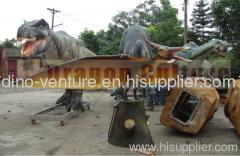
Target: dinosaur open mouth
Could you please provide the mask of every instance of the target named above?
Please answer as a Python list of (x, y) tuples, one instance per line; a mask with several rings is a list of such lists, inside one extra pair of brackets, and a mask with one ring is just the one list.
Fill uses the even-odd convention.
[(40, 40), (35, 37), (34, 38), (30, 38), (18, 37), (17, 40), (21, 42), (21, 41), (25, 41), (25, 42), (22, 49), (21, 50), (21, 57), (26, 57), (33, 53), (35, 50), (37, 45), (39, 44)]
[(216, 51), (222, 56), (226, 56), (226, 52), (220, 50), (216, 48), (215, 47), (215, 51)]
[(179, 56), (177, 56), (173, 54), (169, 54), (168, 56), (174, 59), (181, 60), (189, 62), (193, 61)]

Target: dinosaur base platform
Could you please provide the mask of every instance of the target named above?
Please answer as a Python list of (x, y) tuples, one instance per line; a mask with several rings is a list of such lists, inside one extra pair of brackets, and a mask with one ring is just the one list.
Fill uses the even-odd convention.
[[(31, 115), (30, 114), (30, 119), (33, 125), (36, 124), (36, 120), (49, 121), (60, 121), (61, 126), (64, 126), (67, 121), (68, 121), (75, 116), (79, 114), (80, 111), (78, 110), (72, 110), (68, 112), (67, 113), (67, 108), (61, 104), (57, 105), (54, 106), (48, 108), (38, 112)], [(90, 103), (88, 102), (84, 102), (83, 106), (88, 109), (90, 109)]]

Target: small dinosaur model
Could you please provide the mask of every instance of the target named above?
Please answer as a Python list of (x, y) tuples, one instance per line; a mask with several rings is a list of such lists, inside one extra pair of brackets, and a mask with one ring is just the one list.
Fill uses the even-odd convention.
[[(49, 24), (43, 19), (39, 20), (36, 20), (28, 22), (26, 21), (18, 28), (17, 37), (18, 41), (26, 40), (21, 51), (21, 57), (29, 57), (33, 56), (37, 54), (41, 54), (41, 58), (46, 68), (53, 67), (63, 63), (67, 61), (81, 58), (91, 56), (95, 56), (95, 54), (86, 48), (81, 40), (75, 38), (67, 34), (66, 32), (62, 31), (53, 32), (49, 27)], [(74, 109), (81, 108), (82, 111), (84, 111), (82, 96), (83, 91), (78, 89), (67, 89), (61, 98), (58, 99), (56, 103), (58, 104), (62, 103), (67, 106), (69, 112), (72, 108)]]

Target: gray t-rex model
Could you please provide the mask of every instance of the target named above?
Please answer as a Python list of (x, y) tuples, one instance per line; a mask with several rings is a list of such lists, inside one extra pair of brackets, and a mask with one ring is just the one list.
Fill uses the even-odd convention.
[[(213, 53), (216, 52), (222, 56), (225, 56), (228, 48), (228, 43), (225, 41), (219, 40), (215, 39), (217, 40), (213, 40), (203, 45), (199, 46), (198, 46), (194, 43), (190, 42), (190, 43), (183, 46), (191, 47), (191, 49), (185, 50), (180, 52), (176, 52), (175, 55), (180, 57), (192, 60), (192, 62), (188, 62), (179, 60), (177, 61), (179, 70), (179, 75), (183, 75), (183, 77), (187, 77), (188, 76), (192, 77), (195, 76), (202, 77), (204, 72), (206, 73), (206, 76), (211, 78), (210, 73), (209, 74), (211, 66), (207, 65), (209, 64), (205, 59)], [(201, 69), (203, 70), (199, 73), (195, 73), (198, 71), (192, 69)]]
[[(95, 54), (86, 48), (81, 40), (75, 38), (67, 34), (66, 32), (62, 31), (53, 32), (53, 31), (49, 29), (49, 24), (43, 19), (39, 20), (35, 20), (30, 22), (25, 21), (18, 29), (17, 36), (18, 41), (26, 40), (21, 51), (21, 57), (31, 57), (37, 54), (41, 54), (42, 61), (45, 66), (45, 68), (50, 67), (56, 66), (67, 61), (95, 55)], [(58, 99), (56, 103), (58, 104), (62, 103), (67, 106), (69, 112), (72, 108), (74, 109), (81, 108), (82, 112), (85, 110), (83, 106), (82, 95), (83, 91), (76, 89), (77, 90), (66, 89), (66, 91), (61, 98)]]

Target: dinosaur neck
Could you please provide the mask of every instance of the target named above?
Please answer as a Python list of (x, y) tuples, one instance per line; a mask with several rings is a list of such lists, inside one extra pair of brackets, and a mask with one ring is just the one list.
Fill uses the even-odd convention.
[(136, 22), (135, 27), (135, 32), (136, 36), (135, 34), (135, 40), (138, 40), (140, 38), (139, 35), (139, 26)]
[(195, 52), (197, 53), (192, 53), (192, 55), (190, 57), (191, 60), (195, 59), (202, 60), (209, 56), (209, 55), (215, 51), (213, 48), (211, 48), (207, 50), (202, 52), (203, 51)]
[(193, 60), (194, 59), (204, 59), (212, 53), (215, 52), (214, 47), (215, 42), (216, 44), (216, 40), (212, 41), (211, 41), (203, 45), (193, 49), (193, 51), (190, 56), (189, 58)]
[(52, 38), (56, 47), (58, 52), (58, 56), (60, 57), (64, 56), (63, 55), (62, 49), (61, 44), (62, 46), (61, 41), (54, 31), (50, 30), (49, 29), (49, 34), (53, 35), (52, 36)]

